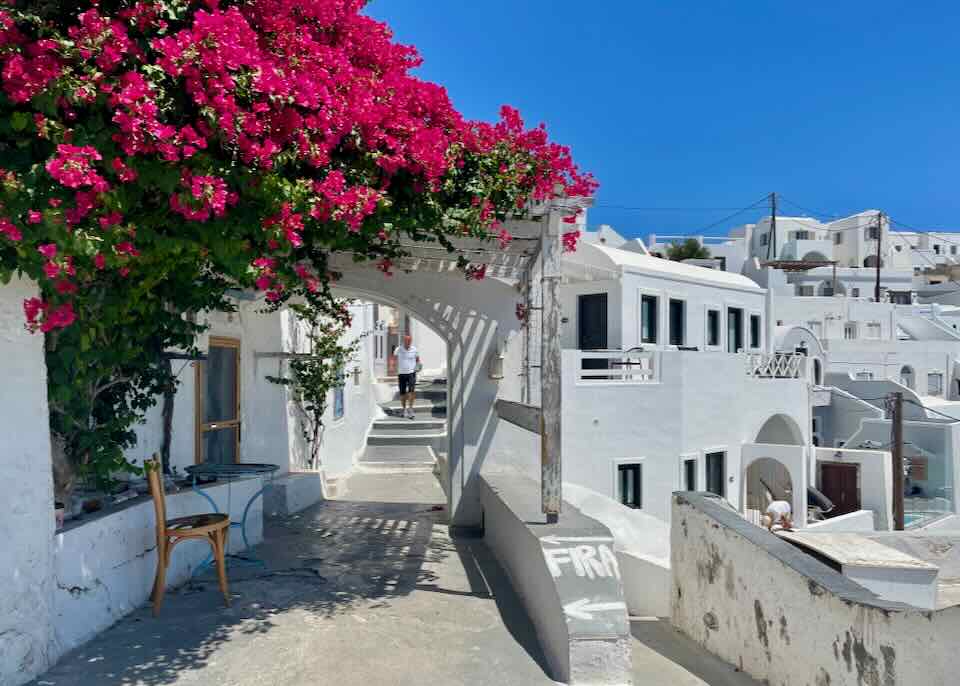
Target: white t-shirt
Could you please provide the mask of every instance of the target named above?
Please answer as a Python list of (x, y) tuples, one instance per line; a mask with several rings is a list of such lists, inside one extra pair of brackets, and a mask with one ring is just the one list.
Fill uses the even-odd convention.
[(412, 346), (410, 348), (406, 348), (401, 345), (395, 349), (394, 354), (397, 358), (398, 370), (398, 374), (408, 374), (415, 373), (418, 354), (416, 347)]

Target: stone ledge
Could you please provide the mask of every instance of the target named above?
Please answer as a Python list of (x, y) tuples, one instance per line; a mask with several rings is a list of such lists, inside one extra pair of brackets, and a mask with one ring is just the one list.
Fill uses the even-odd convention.
[(539, 506), (540, 488), (532, 479), (513, 473), (480, 474), (481, 502), (484, 509), (484, 539), (504, 569), (535, 627), (554, 680), (572, 684), (632, 684), (630, 631), (619, 566), (613, 547), (613, 536), (605, 526), (565, 502), (559, 523), (547, 524)]

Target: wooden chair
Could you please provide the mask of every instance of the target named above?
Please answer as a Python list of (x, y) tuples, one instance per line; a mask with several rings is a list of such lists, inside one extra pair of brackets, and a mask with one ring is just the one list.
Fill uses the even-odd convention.
[(225, 556), (230, 524), (228, 514), (212, 513), (192, 515), (167, 520), (163, 481), (159, 461), (155, 454), (154, 458), (145, 462), (149, 485), (154, 504), (156, 517), (157, 551), (157, 565), (152, 597), (154, 615), (158, 617), (165, 589), (165, 577), (172, 549), (179, 542), (192, 539), (205, 539), (210, 543), (216, 563), (220, 589), (223, 594), (227, 607), (231, 604), (226, 573)]

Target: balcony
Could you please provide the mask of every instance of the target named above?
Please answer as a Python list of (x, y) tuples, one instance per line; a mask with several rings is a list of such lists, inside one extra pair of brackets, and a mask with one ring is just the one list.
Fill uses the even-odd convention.
[(576, 351), (578, 359), (576, 367), (577, 371), (576, 381), (577, 385), (598, 385), (651, 384), (660, 383), (660, 352), (655, 350), (645, 351), (636, 350), (627, 352), (615, 351)]
[(752, 353), (745, 355), (745, 369), (747, 376), (758, 378), (783, 379), (807, 379), (807, 356), (798, 354), (784, 353)]

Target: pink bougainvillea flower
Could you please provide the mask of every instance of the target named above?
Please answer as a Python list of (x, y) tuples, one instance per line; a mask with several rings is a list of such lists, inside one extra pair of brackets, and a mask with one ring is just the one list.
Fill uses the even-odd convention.
[(576, 251), (580, 236), (580, 230), (566, 232), (562, 235), (563, 249), (564, 252), (572, 252)]
[(487, 264), (471, 264), (466, 267), (465, 273), (466, 279), (469, 281), (474, 280), (482, 280), (486, 277)]
[(104, 178), (97, 173), (94, 163), (102, 159), (100, 153), (91, 146), (77, 146), (61, 144), (57, 148), (57, 153), (46, 165), (47, 172), (62, 185), (73, 189), (88, 186), (99, 192), (106, 191), (109, 187)]
[(22, 233), (8, 218), (0, 217), (0, 233), (8, 239), (15, 242), (18, 242), (22, 240)]
[(106, 265), (106, 261), (105, 257), (102, 253), (98, 252), (94, 257), (94, 263), (95, 267), (99, 270), (104, 270)]
[(38, 246), (37, 251), (42, 255), (49, 260), (51, 260), (57, 255), (58, 249), (57, 245), (52, 243), (48, 243), (46, 244), (42, 244)]
[(29, 210), (27, 213), (28, 223), (33, 224), (37, 224), (42, 222), (43, 217), (41, 212), (34, 210)]

